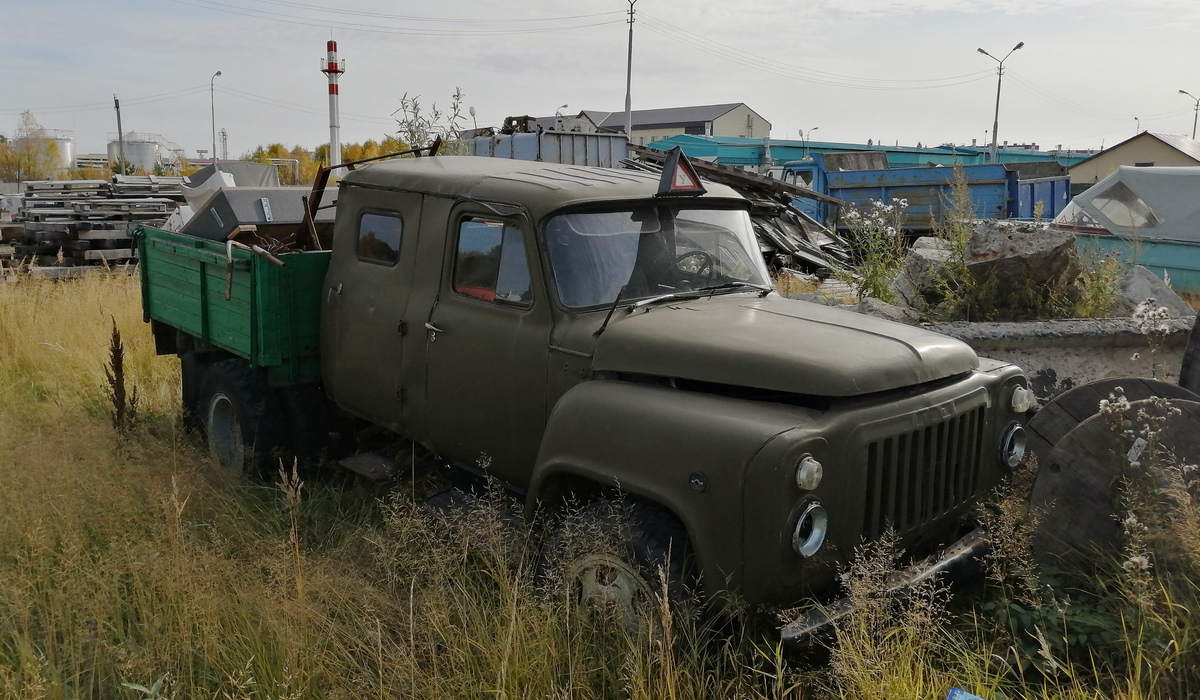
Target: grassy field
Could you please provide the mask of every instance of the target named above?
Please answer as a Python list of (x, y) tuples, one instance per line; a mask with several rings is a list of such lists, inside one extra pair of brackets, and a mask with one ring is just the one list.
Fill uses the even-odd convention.
[[(1017, 484), (997, 497), (999, 515), (991, 516), (1002, 545), (987, 583), (957, 598), (934, 586), (897, 605), (871, 595), (895, 561), (888, 539), (868, 549), (850, 572), (849, 591), (864, 603), (826, 653), (783, 655), (759, 616), (732, 609), (696, 620), (666, 608), (645, 611), (648, 623), (636, 631), (601, 615), (588, 620), (570, 610), (559, 587), (536, 583), (532, 541), (506, 524), (503, 499), (487, 497), (455, 516), (433, 516), (414, 503), (412, 483), (384, 489), (334, 477), (256, 485), (231, 482), (215, 471), (179, 422), (177, 361), (155, 357), (148, 327), (142, 323), (136, 278), (113, 274), (60, 283), (24, 280), (0, 286), (0, 602), (0, 698), (867, 698), (941, 698), (954, 685), (988, 698), (1177, 698), (1200, 694), (1200, 658), (1196, 646), (1200, 518), (1183, 479), (1166, 502), (1143, 488), (1125, 505), (1135, 517), (1131, 550), (1084, 584), (1039, 573), (1028, 565), (1027, 529)], [(123, 432), (114, 429), (105, 371), (113, 322), (123, 334), (128, 387), (137, 391), (137, 417)]]

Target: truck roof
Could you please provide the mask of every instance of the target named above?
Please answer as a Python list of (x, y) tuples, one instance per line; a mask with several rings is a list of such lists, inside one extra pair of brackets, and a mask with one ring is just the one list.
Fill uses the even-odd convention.
[[(521, 202), (537, 219), (564, 206), (619, 199), (645, 199), (654, 197), (658, 190), (660, 177), (657, 173), (611, 168), (570, 165), (474, 156), (442, 156), (417, 158), (401, 158), (367, 165), (346, 175), (342, 184), (420, 192), (443, 196), (497, 202)], [(744, 200), (735, 190), (723, 185), (705, 182), (707, 193), (698, 197), (676, 197), (672, 200), (733, 200)]]

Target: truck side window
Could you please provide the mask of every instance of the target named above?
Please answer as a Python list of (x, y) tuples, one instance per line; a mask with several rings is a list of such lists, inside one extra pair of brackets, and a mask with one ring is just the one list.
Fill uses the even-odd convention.
[(454, 292), (485, 301), (528, 306), (532, 301), (532, 292), (523, 239), (520, 229), (502, 222), (471, 217), (461, 222), (459, 228), (453, 280)]
[(403, 221), (398, 214), (364, 213), (360, 217), (357, 233), (356, 248), (358, 258), (363, 261), (378, 264), (393, 265), (398, 261), (403, 229)]

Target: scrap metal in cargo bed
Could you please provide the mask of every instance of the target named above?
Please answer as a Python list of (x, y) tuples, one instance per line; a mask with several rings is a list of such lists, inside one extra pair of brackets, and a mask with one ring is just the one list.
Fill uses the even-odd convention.
[[(912, 571), (914, 579), (978, 554), (984, 543), (965, 519), (972, 504), (1022, 458), (1024, 416), (1033, 399), (1017, 367), (980, 358), (965, 344), (927, 331), (782, 297), (773, 290), (747, 214), (748, 202), (727, 186), (702, 181), (678, 153), (664, 163), (663, 174), (472, 157), (405, 158), (354, 169), (339, 184), (331, 251), (280, 253), (279, 262), (213, 242), (145, 228), (140, 238), (145, 310), (160, 352), (182, 357), (186, 408), (204, 428), (214, 460), (229, 470), (269, 467), (277, 454), (310, 455), (329, 446), (333, 428), (343, 435), (388, 434), (413, 440), (466, 475), (486, 455), (488, 471), (533, 509), (558, 510), (569, 497), (584, 502), (583, 517), (605, 525), (604, 504), (625, 503), (632, 521), (623, 557), (580, 556), (572, 565), (579, 600), (629, 605), (652, 595), (655, 568), (667, 557), (673, 596), (695, 587), (707, 598), (729, 590), (751, 604), (789, 605), (836, 588), (837, 569), (860, 543), (894, 527), (908, 552), (935, 557)], [(790, 625), (784, 637), (798, 637), (825, 622), (819, 618)], [(350, 465), (386, 457), (357, 454)]]

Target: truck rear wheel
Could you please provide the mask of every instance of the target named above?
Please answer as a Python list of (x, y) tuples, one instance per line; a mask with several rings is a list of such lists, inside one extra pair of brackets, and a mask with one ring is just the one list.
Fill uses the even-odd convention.
[(215, 362), (205, 373), (198, 392), (197, 402), (206, 437), (209, 454), (222, 470), (234, 475), (259, 477), (269, 475), (284, 442), (284, 424), (279, 400), (267, 385), (264, 377), (240, 358)]

